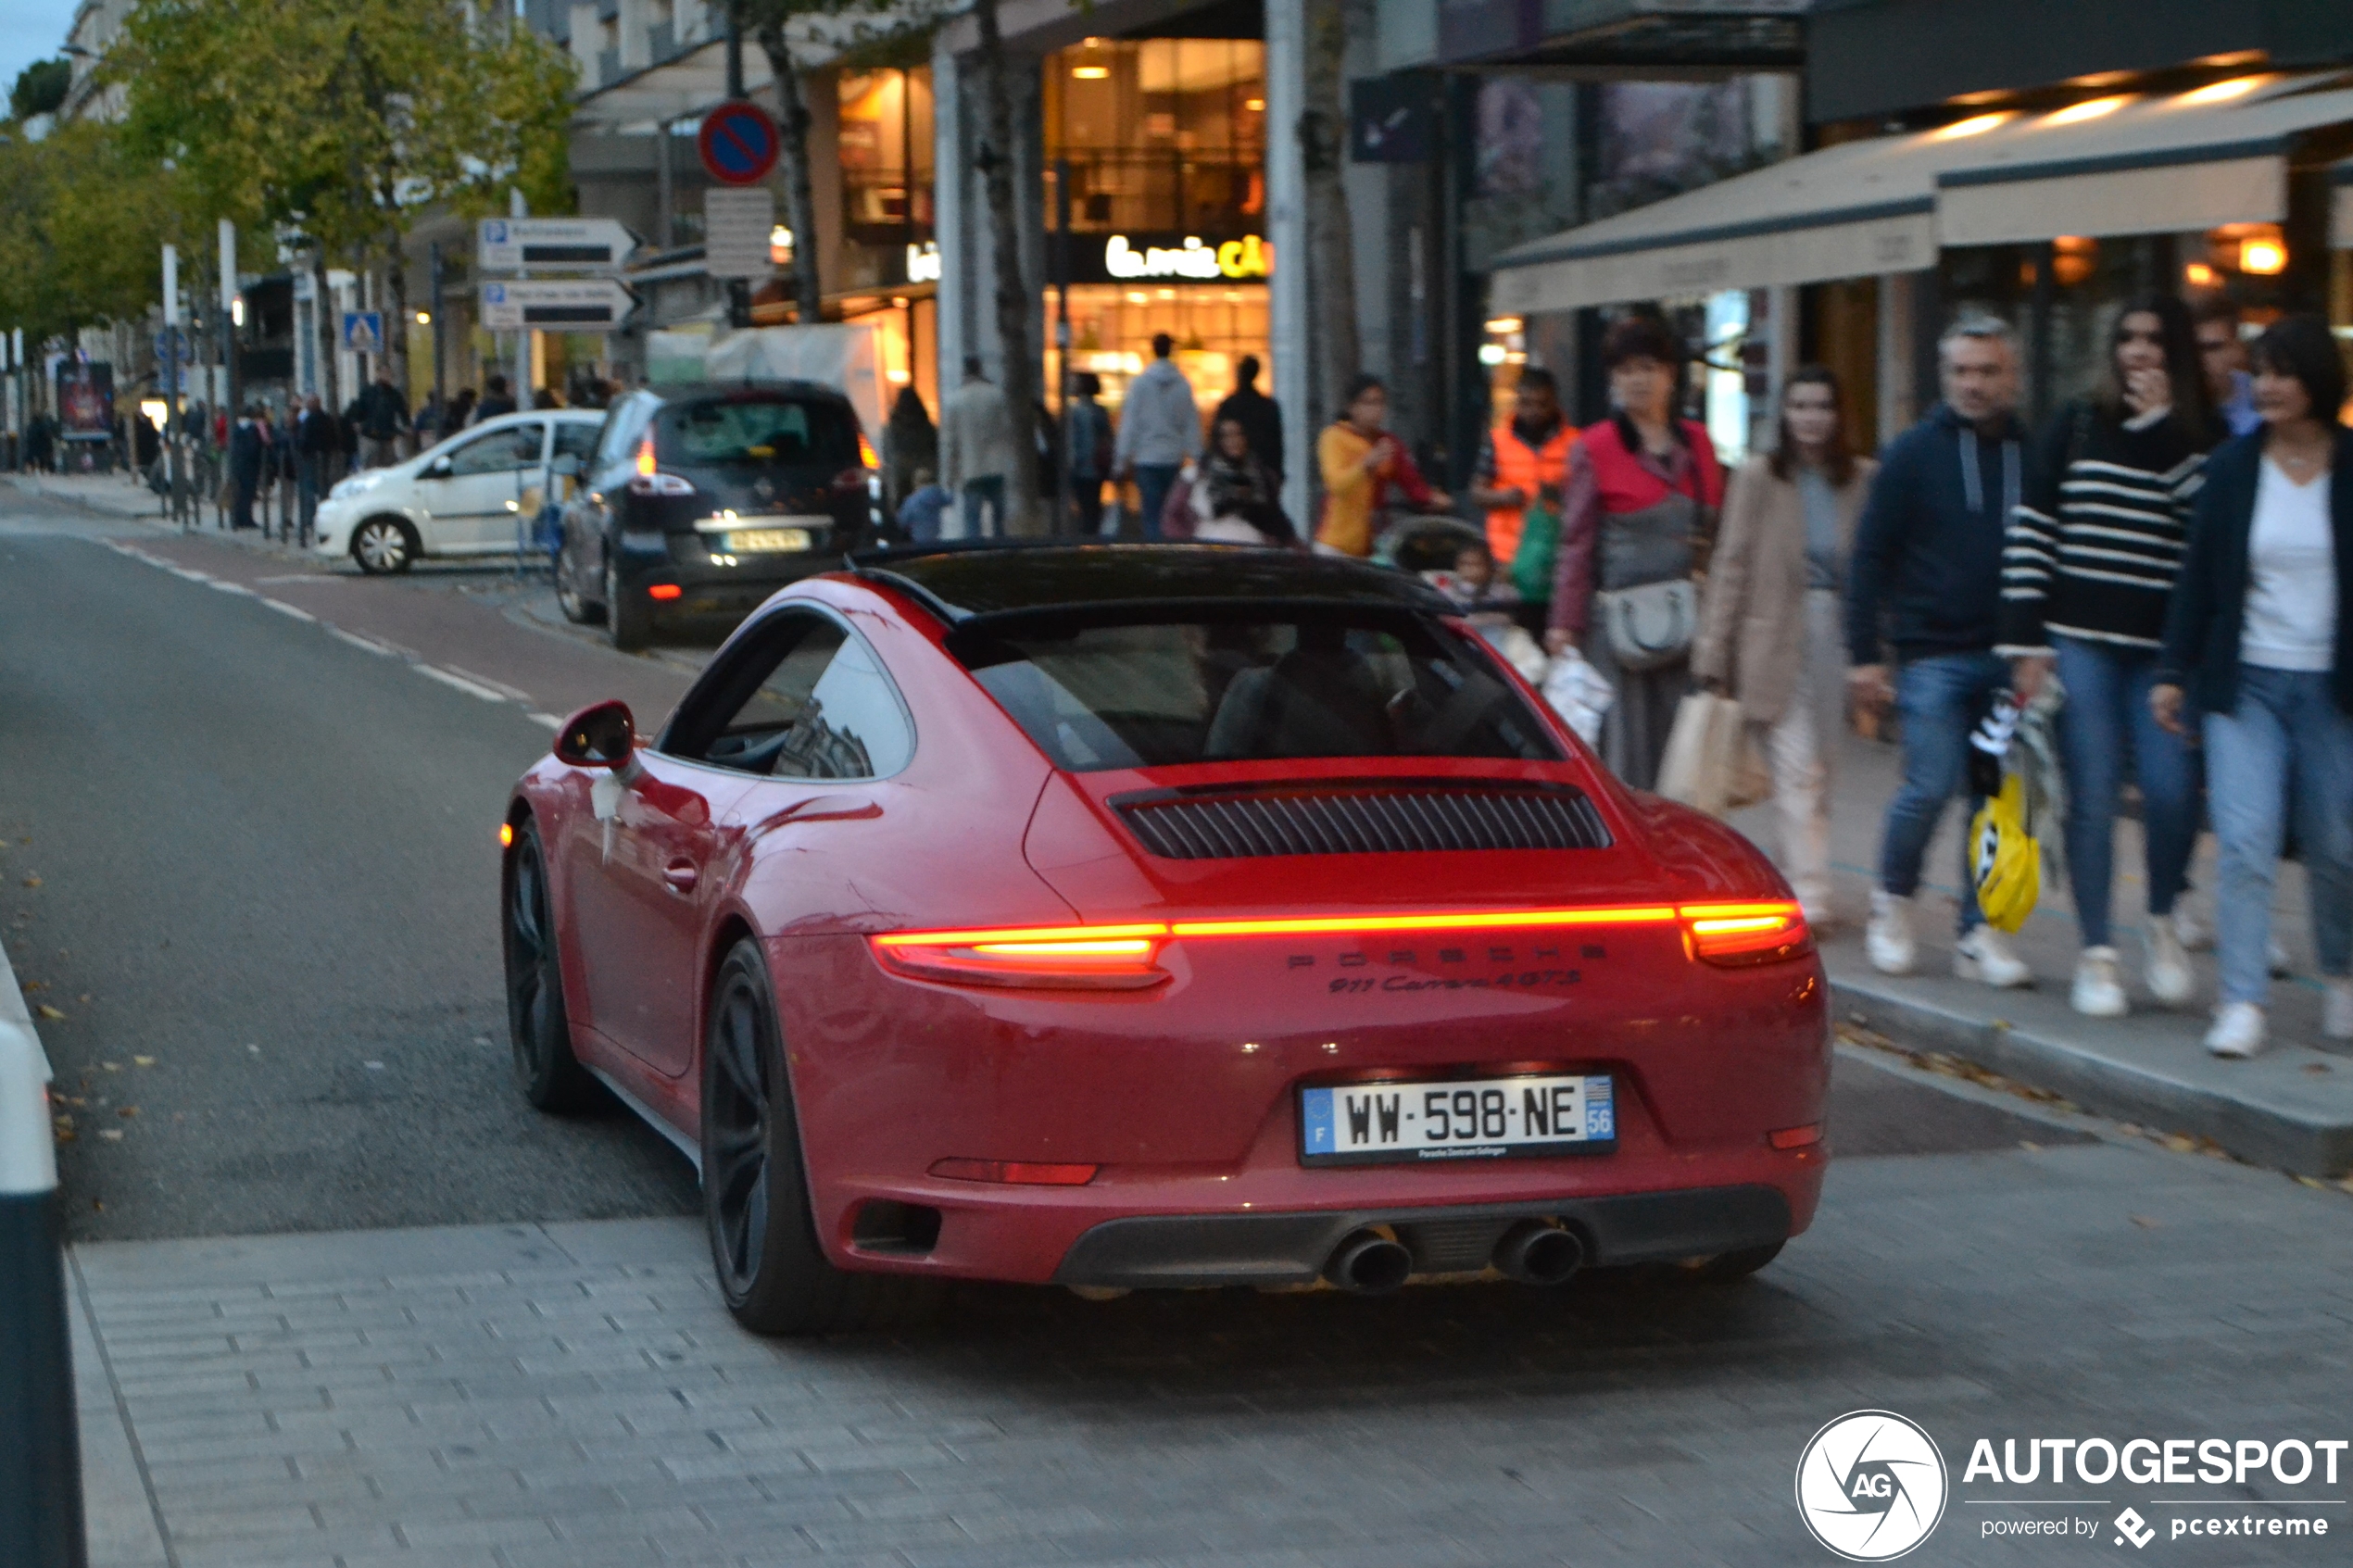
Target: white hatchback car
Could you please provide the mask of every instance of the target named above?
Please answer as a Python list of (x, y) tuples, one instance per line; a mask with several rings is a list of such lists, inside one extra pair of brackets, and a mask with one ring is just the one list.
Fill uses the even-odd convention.
[(366, 573), (405, 572), (418, 558), (512, 554), (526, 547), (532, 521), (540, 509), (547, 475), (554, 459), (569, 455), (585, 462), (594, 449), (605, 415), (598, 409), (553, 409), (502, 415), (472, 426), (400, 463), (356, 473), (336, 483), (318, 508), (314, 548), (329, 557), (348, 554)]

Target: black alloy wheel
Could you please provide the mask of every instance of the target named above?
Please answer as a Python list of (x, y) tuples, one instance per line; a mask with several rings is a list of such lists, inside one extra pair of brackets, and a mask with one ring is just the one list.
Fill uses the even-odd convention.
[(709, 1236), (720, 1291), (736, 1321), (755, 1334), (796, 1336), (839, 1332), (906, 1319), (932, 1299), (931, 1281), (837, 1269), (826, 1258), (816, 1235), (797, 1121), (773, 997), (760, 945), (747, 937), (731, 949), (714, 983), (709, 1007), (702, 1073), (701, 1174)]
[(616, 552), (609, 543), (606, 550), (603, 575), (606, 621), (611, 644), (618, 651), (639, 652), (651, 642), (650, 611), (641, 596), (632, 596), (621, 580)]
[(553, 1112), (579, 1111), (594, 1101), (596, 1083), (574, 1057), (571, 1044), (544, 853), (535, 822), (526, 819), (520, 826), (506, 869), (506, 911), (502, 933), (513, 1065), (518, 1086), (534, 1108)]

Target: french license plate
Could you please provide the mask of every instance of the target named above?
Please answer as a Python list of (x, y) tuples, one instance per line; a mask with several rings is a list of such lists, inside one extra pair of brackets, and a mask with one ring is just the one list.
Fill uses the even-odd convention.
[(793, 552), (809, 550), (812, 542), (810, 530), (799, 528), (774, 528), (739, 531), (729, 533), (727, 549), (731, 553)]
[(1408, 1083), (1376, 1083), (1305, 1088), (1301, 1091), (1302, 1162), (1311, 1166), (1602, 1153), (1616, 1148), (1614, 1082), (1607, 1073)]

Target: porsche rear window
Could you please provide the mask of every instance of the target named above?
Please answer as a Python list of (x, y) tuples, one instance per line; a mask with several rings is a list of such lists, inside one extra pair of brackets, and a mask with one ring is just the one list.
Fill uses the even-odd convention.
[(1562, 755), (1542, 721), (1480, 654), (1441, 626), (1415, 614), (1376, 611), (1259, 614), (1241, 609), (1229, 616), (1176, 620), (1045, 616), (959, 630), (950, 646), (978, 682), (1061, 768), (1083, 771), (1228, 760), (1402, 756), (1554, 760)]

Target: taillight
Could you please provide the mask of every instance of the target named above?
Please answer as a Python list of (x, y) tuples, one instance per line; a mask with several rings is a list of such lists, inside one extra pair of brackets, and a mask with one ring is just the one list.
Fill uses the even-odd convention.
[(884, 966), (912, 977), (958, 984), (1005, 987), (1108, 990), (1139, 990), (1159, 985), (1171, 977), (1156, 961), (1165, 925), (1045, 928), (888, 934), (869, 938)]
[(849, 492), (862, 488), (869, 482), (869, 470), (863, 468), (849, 468), (840, 471), (832, 479), (831, 487), (837, 492)]
[(876, 451), (865, 434), (862, 431), (857, 437), (857, 443), (861, 464), (867, 470), (879, 469), (881, 465)]
[(648, 435), (642, 439), (635, 455), (635, 471), (642, 476), (652, 476), (658, 471), (654, 442), (652, 436)]
[(661, 472), (658, 470), (653, 438), (648, 435), (641, 440), (635, 459), (635, 475), (629, 482), (629, 490), (635, 495), (666, 497), (682, 497), (696, 494), (694, 484), (680, 476)]
[(1693, 959), (1721, 966), (1737, 967), (1766, 964), (1802, 957), (1815, 949), (1800, 907), (1793, 902), (1684, 905), (1679, 909), (1685, 930), (1688, 951)]

